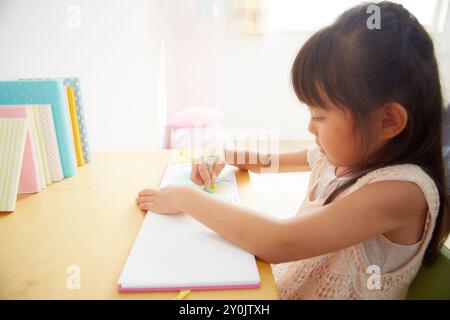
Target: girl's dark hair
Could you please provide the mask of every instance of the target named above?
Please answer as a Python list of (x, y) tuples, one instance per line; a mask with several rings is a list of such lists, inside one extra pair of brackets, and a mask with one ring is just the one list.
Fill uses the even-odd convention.
[[(442, 154), (442, 118), (444, 109), (437, 64), (431, 38), (416, 18), (401, 5), (388, 2), (364, 3), (346, 11), (331, 25), (320, 30), (307, 41), (298, 54), (293, 65), (291, 73), (294, 90), (299, 100), (311, 106), (327, 109), (322, 93), (336, 106), (351, 111), (360, 137), (360, 142), (365, 151), (361, 157), (360, 165), (350, 171), (351, 179), (334, 191), (324, 203), (327, 204), (334, 200), (338, 194), (353, 184), (361, 177), (371, 171), (385, 166), (410, 163), (420, 166), (434, 181), (439, 192), (440, 206), (435, 228), (423, 261), (427, 266), (433, 263), (449, 231), (448, 202), (445, 186), (445, 175)], [(389, 102), (400, 103), (408, 112), (408, 121), (404, 130), (389, 142), (376, 159), (367, 164), (362, 162), (368, 148), (367, 139), (371, 132), (371, 115), (373, 111)], [(371, 4), (380, 7), (380, 29), (369, 28), (367, 21), (371, 15), (367, 10)]]

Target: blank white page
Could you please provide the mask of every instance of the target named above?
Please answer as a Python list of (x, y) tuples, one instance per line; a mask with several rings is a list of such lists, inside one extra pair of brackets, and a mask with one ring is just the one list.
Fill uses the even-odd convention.
[[(259, 287), (260, 279), (254, 256), (236, 245), (226, 240), (213, 231), (186, 214), (172, 215), (161, 215), (149, 212), (146, 216), (118, 281), (120, 291), (155, 291), (189, 289), (193, 290), (198, 289), (253, 288)], [(239, 203), (239, 196), (234, 168), (227, 166), (217, 179), (216, 187), (211, 196)], [(189, 179), (191, 164), (169, 164), (161, 181), (161, 187), (171, 184), (187, 184), (197, 188)]]

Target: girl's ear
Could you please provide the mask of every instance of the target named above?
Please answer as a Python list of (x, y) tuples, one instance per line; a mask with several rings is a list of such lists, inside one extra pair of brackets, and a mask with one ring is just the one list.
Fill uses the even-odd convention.
[(379, 139), (386, 140), (391, 139), (400, 134), (405, 128), (407, 124), (408, 120), (408, 114), (405, 108), (401, 104), (397, 103), (387, 103), (381, 107), (377, 110), (376, 121), (376, 125)]

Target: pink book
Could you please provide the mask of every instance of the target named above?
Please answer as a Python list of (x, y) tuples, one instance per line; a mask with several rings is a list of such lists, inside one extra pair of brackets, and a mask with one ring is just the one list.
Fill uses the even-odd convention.
[[(34, 148), (35, 147), (32, 142), (29, 126), (28, 126), (25, 145), (24, 156), (22, 164), (18, 193), (32, 193), (40, 191), (40, 187), (37, 168), (36, 163)], [(28, 119), (28, 114), (25, 106), (0, 106), (0, 118), (23, 118)]]

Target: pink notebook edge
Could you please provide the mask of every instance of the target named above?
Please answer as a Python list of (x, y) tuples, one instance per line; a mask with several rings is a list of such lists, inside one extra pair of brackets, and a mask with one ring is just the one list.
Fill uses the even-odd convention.
[(245, 289), (258, 289), (261, 287), (260, 282), (253, 284), (231, 285), (222, 285), (200, 286), (188, 286), (182, 287), (184, 286), (176, 287), (157, 287), (151, 288), (153, 287), (139, 288), (125, 288), (119, 283), (117, 287), (118, 292), (122, 293), (139, 292), (164, 292), (190, 290), (194, 291), (217, 290), (222, 290)]

